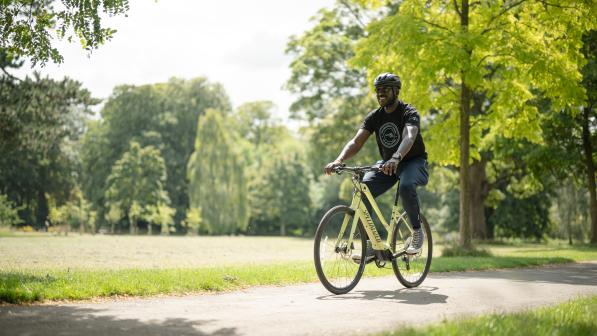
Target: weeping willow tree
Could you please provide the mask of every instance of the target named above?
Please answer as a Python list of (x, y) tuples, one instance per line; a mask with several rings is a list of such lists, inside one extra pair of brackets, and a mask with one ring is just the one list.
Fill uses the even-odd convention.
[(220, 111), (213, 109), (209, 109), (204, 116), (199, 118), (197, 134), (193, 153), (190, 158), (187, 168), (187, 175), (189, 179), (189, 195), (191, 208), (201, 209), (201, 220), (212, 234), (231, 234), (246, 229), (248, 220), (247, 191), (244, 167), (241, 156), (238, 152), (241, 147), (239, 144), (240, 140), (234, 128), (228, 126), (227, 117)]

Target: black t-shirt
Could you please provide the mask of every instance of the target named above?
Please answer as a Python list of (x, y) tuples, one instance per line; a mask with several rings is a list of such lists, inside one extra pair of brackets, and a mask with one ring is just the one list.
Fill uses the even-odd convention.
[(383, 107), (377, 109), (370, 112), (365, 118), (360, 128), (376, 134), (376, 139), (379, 150), (383, 160), (386, 161), (396, 152), (402, 140), (401, 136), (405, 125), (410, 125), (418, 127), (417, 135), (414, 144), (403, 159), (406, 160), (416, 157), (426, 157), (427, 155), (421, 134), (420, 121), (420, 116), (417, 110), (412, 106), (401, 101), (398, 101), (398, 106), (396, 110), (391, 113), (386, 113)]

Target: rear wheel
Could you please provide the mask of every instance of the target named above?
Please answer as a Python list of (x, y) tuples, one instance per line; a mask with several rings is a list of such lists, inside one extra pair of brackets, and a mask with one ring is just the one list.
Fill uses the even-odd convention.
[[(351, 244), (348, 243), (354, 216), (354, 211), (347, 206), (336, 206), (328, 211), (322, 219), (318, 227), (315, 235), (314, 252), (314, 258), (315, 266), (319, 279), (326, 289), (335, 294), (343, 294), (347, 293), (354, 288), (362, 276), (365, 266), (364, 258), (360, 258), (360, 262), (356, 263), (352, 257), (357, 254), (361, 256), (365, 255), (366, 245), (366, 237), (365, 232), (360, 221), (353, 235)], [(344, 233), (337, 244), (341, 228), (345, 217), (349, 221)]]
[[(409, 288), (416, 287), (420, 285), (426, 277), (430, 268), (432, 257), (432, 239), (430, 227), (425, 217), (421, 214), (422, 227), (425, 233), (425, 239), (421, 250), (418, 254), (412, 255), (404, 254), (392, 261), (392, 267), (396, 276), (402, 285)], [(412, 239), (412, 226), (405, 220), (407, 216), (403, 215), (394, 229), (392, 235), (391, 244), (394, 251), (402, 251), (409, 246)]]

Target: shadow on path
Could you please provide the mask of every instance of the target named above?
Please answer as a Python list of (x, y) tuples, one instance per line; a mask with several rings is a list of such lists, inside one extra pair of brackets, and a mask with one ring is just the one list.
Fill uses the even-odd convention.
[(437, 287), (421, 286), (420, 287), (408, 289), (409, 288), (404, 288), (396, 290), (383, 290), (361, 291), (354, 291), (344, 295), (331, 295), (321, 296), (316, 299), (321, 300), (352, 300), (356, 299), (365, 300), (387, 300), (399, 303), (419, 305), (425, 305), (437, 303), (446, 303), (448, 296), (446, 295), (432, 293), (438, 289)]
[(504, 279), (523, 282), (548, 283), (579, 285), (597, 286), (597, 262), (587, 262), (583, 263), (579, 263), (559, 265), (540, 266), (536, 268), (518, 269), (508, 269), (492, 271), (475, 271), (452, 273), (431, 274), (430, 276), (434, 278), (469, 279), (475, 278), (488, 279)]
[[(236, 328), (210, 328), (210, 324), (214, 320), (191, 320), (180, 318), (171, 318), (158, 321), (154, 320), (144, 321), (133, 319), (120, 319), (116, 316), (110, 316), (102, 315), (102, 309), (81, 308), (65, 306), (31, 306), (27, 307), (9, 306), (0, 307), (0, 335), (84, 335), (88, 336), (103, 335), (115, 336), (120, 335), (132, 336), (137, 335), (149, 336), (154, 335), (182, 335), (205, 336), (209, 335), (228, 336), (238, 335)], [(213, 330), (208, 332), (200, 330), (202, 329)]]

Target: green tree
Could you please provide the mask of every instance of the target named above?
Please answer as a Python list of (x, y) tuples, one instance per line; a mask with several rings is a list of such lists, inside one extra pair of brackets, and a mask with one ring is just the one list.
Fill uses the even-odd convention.
[[(457, 164), (460, 170), (460, 244), (467, 248), (471, 246), (471, 214), (476, 207), (471, 207), (472, 191), (477, 188), (481, 178), (474, 181), (467, 177), (477, 174), (470, 167), (483, 168), (481, 152), (490, 150), (499, 136), (540, 142), (540, 117), (538, 109), (533, 103), (536, 90), (552, 102), (554, 110), (581, 104), (585, 95), (579, 83), (581, 78), (579, 70), (585, 60), (579, 50), (583, 33), (597, 24), (591, 17), (595, 16), (597, 9), (589, 3), (562, 1), (556, 4), (544, 1), (471, 2), (467, 0), (447, 1), (432, 2), (404, 1), (396, 13), (371, 23), (368, 28), (369, 35), (358, 44), (354, 65), (368, 67), (370, 78), (380, 72), (391, 70), (408, 75), (402, 95), (422, 111), (429, 111), (434, 121), (428, 133), (428, 149), (433, 159), (442, 164)], [(471, 188), (472, 182), (478, 185)]]
[(537, 193), (525, 198), (518, 198), (513, 194), (506, 192), (504, 200), (500, 202), (497, 207), (488, 218), (490, 225), (495, 228), (496, 236), (510, 238), (516, 237), (529, 238), (533, 238), (538, 241), (549, 233), (549, 208), (551, 203), (546, 192)]
[(251, 206), (249, 232), (256, 234), (273, 234), (277, 233), (282, 236), (289, 235), (302, 235), (310, 230), (310, 207), (309, 180), (298, 152), (293, 155), (285, 155), (281, 153), (270, 152), (271, 156), (264, 164), (250, 184), (249, 201)]
[[(292, 36), (285, 51), (294, 58), (291, 64), (291, 76), (285, 85), (287, 89), (298, 96), (291, 106), (292, 118), (308, 120), (309, 126), (302, 130), (309, 143), (309, 151), (308, 156), (310, 172), (316, 176), (321, 175), (323, 166), (335, 157), (349, 138), (353, 136), (364, 117), (376, 104), (368, 95), (367, 78), (365, 68), (348, 68), (347, 60), (354, 56), (354, 47), (357, 41), (365, 36), (365, 26), (372, 14), (347, 1), (338, 1), (332, 9), (321, 9), (312, 20), (316, 23), (314, 27), (306, 31), (300, 36)], [(361, 151), (359, 159), (365, 162), (372, 162), (378, 157), (376, 144), (370, 141)]]
[(586, 241), (586, 238), (590, 238), (590, 215), (587, 211), (589, 200), (586, 194), (588, 193), (582, 188), (578, 188), (574, 180), (567, 178), (556, 188), (553, 197), (552, 207), (550, 210), (550, 216), (552, 223), (551, 231), (554, 237), (567, 239), (571, 246), (575, 240), (582, 243)]
[(230, 103), (221, 85), (211, 83), (204, 78), (185, 80), (173, 78), (166, 83), (138, 86), (125, 85), (115, 88), (112, 95), (106, 102), (101, 112), (102, 120), (90, 123), (81, 148), (83, 166), (82, 185), (86, 196), (94, 205), (103, 219), (109, 208), (104, 207), (104, 197), (107, 186), (105, 182), (113, 164), (126, 152), (130, 141), (136, 141), (142, 146), (153, 146), (159, 150), (165, 161), (167, 172), (167, 180), (164, 186), (171, 200), (170, 206), (174, 207), (177, 211), (174, 217), (177, 230), (185, 231), (180, 224), (189, 205), (188, 194), (188, 181), (186, 177), (186, 166), (194, 147), (194, 140), (197, 133), (197, 123), (199, 116), (204, 115), (207, 108), (215, 108), (225, 111), (230, 110)]
[(350, 68), (346, 61), (354, 56), (354, 45), (361, 38), (365, 36), (365, 24), (368, 20), (367, 15), (362, 9), (347, 1), (338, 1), (332, 9), (321, 9), (312, 20), (316, 23), (314, 27), (306, 31), (300, 36), (291, 36), (285, 52), (293, 57), (291, 64), (291, 76), (285, 85), (289, 91), (298, 95), (298, 99), (291, 105), (291, 111), (294, 118), (314, 121), (322, 119), (331, 113), (330, 106), (331, 102), (339, 98), (346, 99), (363, 99), (366, 95), (366, 71), (362, 68)]
[(71, 229), (76, 230), (78, 229), (81, 234), (85, 232), (95, 233), (95, 227), (96, 213), (92, 210), (90, 204), (81, 195), (80, 191), (75, 187), (73, 199), (68, 201), (60, 206), (50, 206), (49, 216), (48, 217), (52, 225), (59, 225), (67, 226)]
[(90, 51), (97, 48), (111, 38), (116, 30), (102, 26), (102, 15), (120, 15), (126, 13), (129, 8), (128, 0), (100, 0), (96, 1), (76, 0), (46, 1), (24, 0), (5, 0), (0, 3), (0, 24), (2, 28), (0, 32), (0, 49), (5, 49), (9, 56), (16, 58), (21, 57), (31, 58), (33, 65), (39, 63), (43, 64), (50, 60), (56, 63), (61, 63), (64, 59), (51, 41), (56, 38), (66, 39), (70, 42), (74, 39), (79, 41), (83, 49)]
[(272, 128), (275, 124), (275, 120), (272, 119), (272, 111), (276, 106), (270, 101), (256, 101), (246, 103), (239, 106), (235, 114), (239, 135), (246, 140), (257, 150), (265, 143), (268, 143), (273, 140)]
[(42, 77), (37, 73), (20, 81), (6, 74), (0, 77), (0, 192), (8, 196), (13, 202), (25, 208), (19, 213), (24, 222), (35, 227), (42, 227), (49, 213), (48, 197), (53, 197), (60, 205), (68, 200), (75, 185), (79, 164), (76, 143), (83, 132), (85, 120), (90, 113), (89, 106), (99, 102), (92, 98), (89, 92), (81, 87), (80, 83), (66, 78), (59, 81)]
[(22, 221), (18, 215), (19, 207), (16, 207), (13, 202), (10, 201), (6, 195), (0, 194), (0, 227), (8, 227), (20, 224)]
[(152, 224), (157, 224), (160, 228), (160, 233), (163, 235), (169, 235), (173, 228), (174, 220), (173, 215), (174, 217), (175, 210), (162, 202), (160, 202), (156, 205), (148, 206), (147, 209), (147, 215), (144, 217), (149, 221), (148, 228), (148, 234), (151, 235), (152, 233)]
[(232, 234), (246, 229), (248, 217), (247, 196), (247, 191), (243, 158), (239, 150), (239, 137), (234, 128), (228, 126), (232, 123), (223, 112), (213, 109), (208, 109), (205, 115), (199, 118), (194, 151), (189, 161), (187, 171), (190, 182), (189, 186), (190, 206), (196, 208), (201, 208), (201, 217), (211, 229), (213, 234)]
[(201, 215), (201, 209), (192, 207), (187, 211), (184, 223), (187, 229), (187, 232), (193, 232), (198, 235), (203, 232), (204, 233), (208, 233), (210, 232), (209, 228), (204, 227), (203, 222)]
[(300, 140), (285, 126), (273, 116), (275, 105), (269, 101), (257, 101), (243, 104), (237, 109), (232, 118), (238, 126), (240, 138), (240, 145), (245, 155), (246, 178), (248, 186), (249, 222), (247, 232), (251, 234), (260, 234), (301, 235), (308, 231), (310, 209), (309, 180), (304, 164), (304, 150)]
[[(131, 234), (138, 233), (138, 220), (145, 220), (152, 224), (150, 220), (158, 216), (164, 215), (164, 218), (160, 217), (160, 225), (168, 221), (165, 215), (171, 213), (163, 206), (169, 204), (169, 199), (167, 193), (164, 189), (164, 184), (166, 180), (166, 167), (159, 150), (151, 146), (143, 147), (137, 142), (132, 141), (128, 150), (113, 166), (107, 181), (108, 187), (105, 198), (107, 208), (117, 208), (129, 220), (129, 230)], [(115, 213), (113, 219), (118, 218)]]

